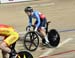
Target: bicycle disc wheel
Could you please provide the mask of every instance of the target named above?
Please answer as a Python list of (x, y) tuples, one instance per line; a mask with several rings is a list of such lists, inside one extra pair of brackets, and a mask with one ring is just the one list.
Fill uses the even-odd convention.
[(39, 38), (37, 34), (33, 31), (31, 31), (27, 33), (26, 34), (24, 38), (24, 46), (27, 50), (31, 51), (35, 51), (38, 47), (39, 43)]
[(22, 52), (18, 52), (16, 58), (33, 58), (32, 54), (26, 51), (20, 51)]
[(60, 36), (58, 32), (54, 29), (51, 29), (48, 33), (48, 38), (50, 42), (50, 45), (53, 47), (59, 46), (58, 45), (60, 41)]

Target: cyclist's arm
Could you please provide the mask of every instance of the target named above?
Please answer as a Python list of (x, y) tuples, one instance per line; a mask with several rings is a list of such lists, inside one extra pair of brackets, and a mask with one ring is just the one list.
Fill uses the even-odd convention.
[(29, 26), (33, 25), (32, 24), (32, 18), (33, 17), (29, 16)]
[(36, 25), (36, 28), (38, 28), (40, 24), (40, 18), (38, 13), (35, 13), (36, 19), (38, 22)]

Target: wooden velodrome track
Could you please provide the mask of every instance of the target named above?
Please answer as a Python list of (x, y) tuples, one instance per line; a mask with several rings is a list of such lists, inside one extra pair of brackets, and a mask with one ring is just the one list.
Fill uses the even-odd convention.
[[(45, 58), (75, 58), (75, 0), (38, 0), (40, 1), (25, 2), (18, 3), (14, 3), (10, 4), (12, 3), (6, 4), (0, 4), (0, 23), (3, 24), (8, 24), (14, 26), (17, 31), (22, 35), (19, 36), (23, 37), (21, 36), (24, 35), (25, 28), (27, 25), (28, 19), (27, 21), (27, 16), (24, 12), (24, 8), (27, 6), (32, 6), (33, 8), (38, 10), (46, 15), (47, 19), (51, 21), (51, 24), (49, 26), (50, 29), (53, 28), (57, 29), (59, 31), (61, 39), (61, 41), (58, 47), (56, 48), (48, 48), (39, 46), (39, 48), (35, 51), (30, 53), (32, 53), (34, 57), (35, 58), (37, 58), (42, 57), (42, 56)], [(16, 50), (18, 51), (22, 50), (26, 50), (23, 46), (23, 41), (18, 41), (16, 46)], [(44, 56), (48, 56), (46, 57), (45, 57)], [(1, 53), (0, 55), (1, 57)]]

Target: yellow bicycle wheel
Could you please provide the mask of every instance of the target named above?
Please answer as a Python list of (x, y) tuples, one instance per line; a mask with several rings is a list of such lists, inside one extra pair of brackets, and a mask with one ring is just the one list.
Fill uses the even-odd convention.
[(17, 53), (17, 57), (15, 58), (33, 58), (32, 54), (26, 51), (22, 51)]

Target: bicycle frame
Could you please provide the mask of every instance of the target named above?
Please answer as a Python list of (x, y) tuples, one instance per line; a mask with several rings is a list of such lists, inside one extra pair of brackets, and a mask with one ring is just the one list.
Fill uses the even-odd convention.
[[(15, 58), (33, 58), (33, 57), (31, 53), (26, 51), (22, 51), (16, 52), (15, 47), (16, 42), (12, 44), (10, 48), (10, 49), (14, 49), (16, 53), (16, 54)], [(9, 58), (12, 58), (12, 55), (9, 54)]]
[(45, 27), (46, 31), (46, 35), (48, 32), (48, 27), (49, 23), (51, 23), (49, 20), (46, 24), (46, 29)]
[[(49, 20), (46, 24), (46, 26), (45, 31), (47, 35), (48, 32), (48, 27), (49, 23), (51, 23)], [(43, 34), (42, 36), (41, 34), (38, 30), (36, 33), (41, 37), (43, 38)], [(33, 29), (34, 31), (35, 27), (34, 25), (30, 25), (34, 28)], [(27, 26), (26, 29), (27, 31), (27, 28), (30, 26)], [(31, 31), (31, 30), (30, 29), (30, 31)]]
[[(43, 36), (39, 31), (38, 29), (36, 32), (34, 31), (35, 27), (36, 26), (32, 25), (32, 26), (33, 27), (31, 31), (31, 27), (29, 30), (26, 34), (25, 36), (24, 43), (27, 50), (31, 51), (35, 51), (37, 48), (39, 44), (39, 37), (37, 36), (39, 36), (43, 39), (45, 38)], [(49, 20), (46, 24), (45, 29), (45, 31), (48, 37), (49, 43), (52, 47), (56, 47), (59, 43), (60, 42), (60, 38), (59, 34), (56, 29), (54, 29), (48, 30), (49, 23), (51, 23)], [(26, 43), (27, 35), (29, 35), (33, 36), (29, 38), (34, 40), (31, 40), (29, 41), (30, 45), (32, 43), (32, 45), (35, 39), (37, 39), (37, 44), (36, 42), (37, 46), (35, 45), (34, 44), (35, 48), (33, 49), (29, 49), (31, 48), (27, 47)], [(42, 40), (43, 44), (45, 41), (46, 40)], [(57, 35), (57, 37), (55, 37), (56, 33)], [(56, 39), (55, 41), (54, 36)], [(28, 28), (27, 26), (26, 30)], [(36, 34), (36, 38), (35, 36)], [(33, 35), (31, 35), (31, 34), (32, 34)], [(35, 35), (34, 36), (34, 34), (35, 34)], [(35, 37), (35, 38), (34, 39), (34, 37)], [(32, 46), (30, 46), (30, 47), (31, 47)]]
[[(49, 23), (51, 23), (49, 20), (46, 24), (46, 29), (45, 27), (46, 33), (47, 34), (48, 33), (48, 29)], [(40, 35), (41, 35), (39, 32), (37, 33)]]
[[(37, 30), (36, 32), (34, 30), (35, 29), (35, 26), (34, 25), (31, 25), (31, 28), (28, 26), (26, 28), (27, 33), (25, 34), (25, 37), (24, 37), (25, 39), (24, 39), (24, 45), (27, 50), (32, 51), (36, 50), (39, 44), (39, 37), (38, 36), (40, 36), (40, 38), (44, 39), (44, 36), (39, 32), (39, 30)], [(50, 22), (47, 22), (45, 27), (45, 31), (48, 36), (48, 26)], [(30, 42), (30, 46), (29, 47), (26, 45), (26, 40), (27, 42)], [(29, 39), (30, 41), (27, 41), (27, 35), (30, 35), (30, 39)], [(35, 39), (37, 40), (37, 42), (36, 45), (34, 45), (34, 41)], [(35, 47), (34, 49), (31, 49), (32, 43)], [(36, 34), (34, 35), (34, 34)], [(35, 36), (37, 36), (35, 37)], [(34, 37), (35, 37), (35, 38)], [(37, 37), (37, 38), (36, 38)]]
[[(49, 23), (51, 23), (49, 20), (46, 24), (46, 29), (45, 27), (46, 32), (45, 30), (46, 34), (48, 34), (48, 29)], [(43, 36), (39, 31), (39, 30), (36, 32), (34, 33), (38, 34), (41, 38), (45, 38)], [(32, 25), (33, 29), (35, 29), (35, 27), (36, 26)]]

